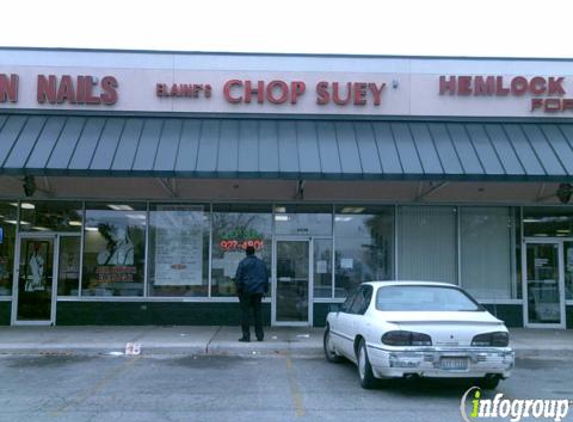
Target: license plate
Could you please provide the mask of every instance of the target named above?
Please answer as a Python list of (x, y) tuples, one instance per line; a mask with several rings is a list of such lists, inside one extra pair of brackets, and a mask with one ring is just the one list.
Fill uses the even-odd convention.
[(449, 357), (447, 358), (442, 358), (440, 362), (441, 369), (446, 370), (457, 371), (468, 370), (468, 358), (462, 357)]

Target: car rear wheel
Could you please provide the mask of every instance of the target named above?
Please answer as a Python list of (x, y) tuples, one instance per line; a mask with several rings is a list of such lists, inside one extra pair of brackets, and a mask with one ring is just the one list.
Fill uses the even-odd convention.
[(498, 375), (488, 375), (478, 381), (478, 386), (485, 390), (493, 390), (497, 388), (502, 378)]
[(328, 362), (334, 363), (338, 363), (342, 362), (343, 358), (341, 356), (337, 355), (332, 344), (332, 340), (330, 330), (331, 329), (327, 326), (324, 333), (323, 342), (323, 346), (325, 357)]
[(364, 389), (371, 389), (376, 387), (377, 381), (373, 374), (371, 366), (369, 360), (366, 347), (365, 340), (361, 339), (358, 347), (357, 358), (357, 364), (359, 377), (361, 385)]

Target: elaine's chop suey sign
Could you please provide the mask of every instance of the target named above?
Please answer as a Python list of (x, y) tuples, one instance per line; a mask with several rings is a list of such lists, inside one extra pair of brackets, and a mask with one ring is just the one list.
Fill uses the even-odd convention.
[(178, 73), (146, 69), (129, 71), (118, 69), (98, 74), (94, 72), (35, 72), (31, 69), (3, 73), (0, 67), (0, 108), (80, 110), (109, 109), (116, 111), (144, 111), (148, 112), (322, 114), (417, 116), (573, 117), (573, 97), (568, 97), (569, 78), (561, 75), (461, 75), (378, 73), (310, 72), (256, 72), (250, 75), (246, 72), (212, 71), (182, 71)]
[[(253, 102), (260, 104), (269, 103), (277, 105), (288, 103), (295, 106), (301, 97), (307, 94), (307, 84), (303, 81), (294, 81), (274, 80), (268, 81), (260, 80), (256, 81), (233, 79), (224, 83), (222, 93), (225, 100), (231, 104), (249, 104)], [(349, 82), (345, 83), (321, 81), (316, 84), (315, 91), (316, 104), (325, 105), (332, 103), (341, 106), (351, 105), (362, 106), (370, 103), (376, 106), (380, 106), (382, 99), (382, 92), (386, 86), (386, 83), (364, 82)], [(161, 98), (170, 97), (185, 97), (198, 98), (202, 96), (210, 99), (213, 89), (211, 84), (176, 84), (156, 83), (156, 95)]]

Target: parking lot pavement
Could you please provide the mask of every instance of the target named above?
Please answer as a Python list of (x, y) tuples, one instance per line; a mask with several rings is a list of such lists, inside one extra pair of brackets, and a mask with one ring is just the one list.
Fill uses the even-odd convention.
[[(286, 355), (272, 357), (172, 356), (164, 355), (151, 357), (71, 356), (67, 355), (33, 356), (3, 355), (0, 359), (0, 422), (68, 421), (72, 422), (149, 421), (278, 421), (370, 421), (387, 420), (437, 422), (462, 420), (459, 409), (461, 397), (471, 383), (444, 381), (398, 381), (387, 387), (374, 390), (364, 390), (360, 387), (355, 366), (349, 363), (331, 364), (320, 358), (296, 358)], [(573, 380), (570, 362), (563, 360), (519, 359), (514, 375), (499, 386), (498, 391), (511, 398), (573, 398)]]

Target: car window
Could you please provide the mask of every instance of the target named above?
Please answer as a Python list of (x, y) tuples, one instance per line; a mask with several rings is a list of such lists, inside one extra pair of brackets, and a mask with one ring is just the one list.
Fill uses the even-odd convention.
[(369, 286), (365, 286), (365, 292), (364, 296), (365, 296), (364, 306), (360, 313), (363, 314), (364, 314), (370, 305), (370, 303), (372, 299), (373, 294), (373, 290), (372, 286), (371, 286), (367, 285)]
[(355, 300), (353, 301), (350, 309), (350, 313), (355, 314), (363, 315), (366, 311), (370, 303), (372, 296), (372, 287), (368, 285), (364, 285), (366, 286), (361, 286), (357, 292)]
[(358, 292), (357, 290), (354, 290), (350, 292), (345, 301), (341, 306), (340, 309), (341, 312), (346, 312), (346, 313), (350, 312), (351, 307), (354, 300)]
[(396, 286), (385, 286), (378, 289), (376, 300), (376, 309), (383, 311), (481, 311), (484, 309), (465, 292), (455, 287), (441, 286), (408, 285), (402, 286), (394, 285)]

